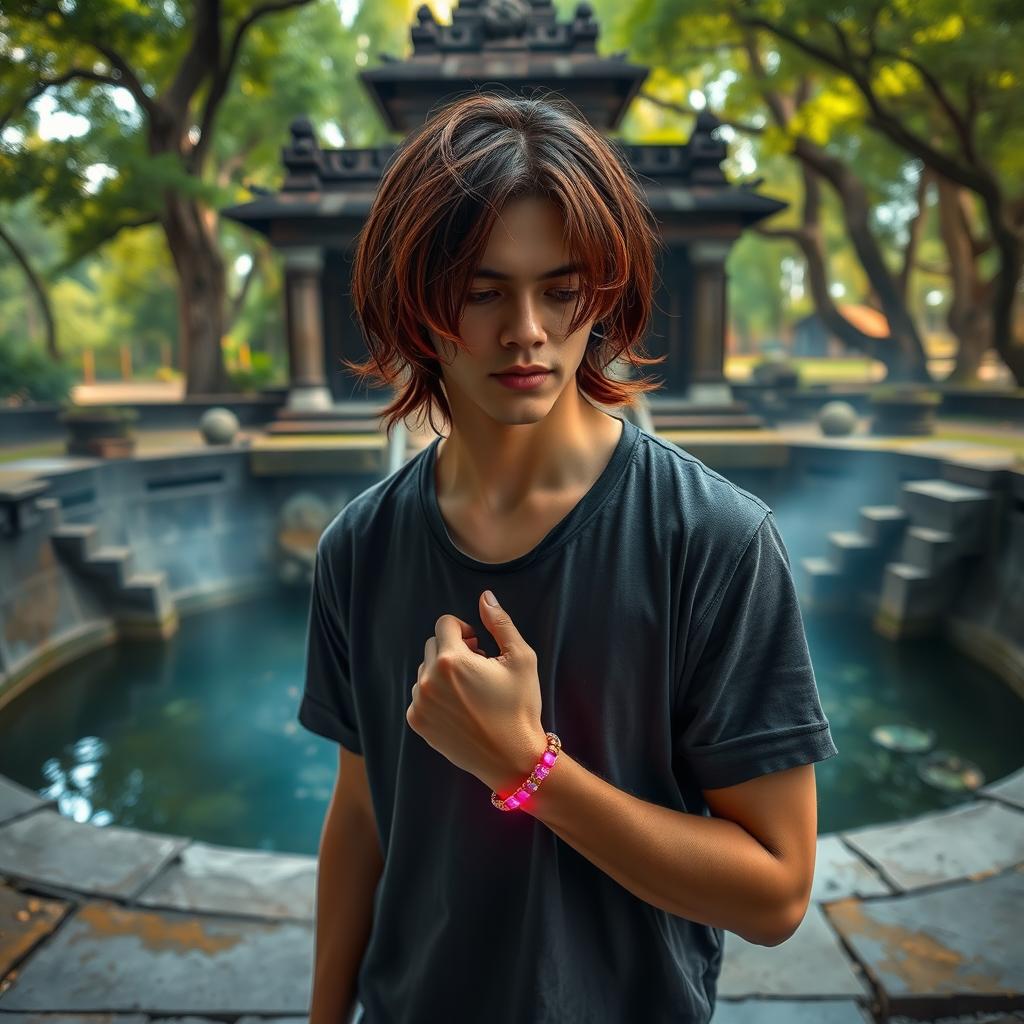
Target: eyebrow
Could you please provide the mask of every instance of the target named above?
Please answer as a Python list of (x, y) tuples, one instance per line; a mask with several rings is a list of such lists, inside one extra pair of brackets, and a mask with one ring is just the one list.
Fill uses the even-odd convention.
[[(566, 264), (540, 274), (536, 279), (539, 281), (571, 273), (580, 269), (577, 264)], [(474, 277), (492, 278), (499, 280), (510, 280), (512, 275), (488, 268), (482, 267), (475, 272)]]

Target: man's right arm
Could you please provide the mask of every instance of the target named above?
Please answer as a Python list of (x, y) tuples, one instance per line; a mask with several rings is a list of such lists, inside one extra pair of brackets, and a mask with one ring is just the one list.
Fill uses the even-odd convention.
[(355, 1010), (358, 973), (371, 931), (375, 890), (383, 869), (383, 859), (371, 801), (363, 757), (339, 745), (339, 771), (332, 798), (325, 817), (318, 855), (313, 988), (308, 1024), (350, 1024)]

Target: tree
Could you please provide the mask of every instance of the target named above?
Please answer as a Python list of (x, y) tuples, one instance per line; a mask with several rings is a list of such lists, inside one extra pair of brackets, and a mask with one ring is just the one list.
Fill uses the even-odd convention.
[[(996, 265), (985, 287), (991, 312), (991, 341), (1017, 380), (1024, 385), (1024, 340), (1014, 332), (1018, 286), (1024, 269), (1024, 192), (1020, 186), (1024, 149), (1024, 77), (1021, 73), (1019, 43), (1024, 27), (1024, 8), (1001, 0), (845, 0), (841, 4), (831, 0), (712, 0), (699, 6), (704, 13), (727, 19), (769, 45), (782, 62), (798, 60), (843, 83), (858, 105), (866, 126), (920, 162), (936, 182), (944, 181), (975, 195), (983, 212), (988, 236), (973, 245), (977, 256), (989, 246)], [(651, 39), (679, 39), (680, 20), (695, 13), (692, 3), (663, 0), (643, 0), (630, 11)]]
[[(226, 378), (220, 346), (225, 316), (225, 270), (217, 238), (216, 189), (205, 177), (220, 112), (248, 36), (262, 19), (310, 4), (314, 0), (268, 0), (255, 4), (224, 0), (196, 0), (191, 6), (156, 2), (128, 7), (113, 0), (15, 0), (7, 5), (0, 27), (7, 41), (0, 56), (0, 77), (5, 89), (0, 101), (0, 129), (13, 126), (27, 135), (35, 116), (29, 104), (49, 90), (59, 90), (68, 104), (88, 118), (91, 129), (86, 140), (4, 154), (6, 166), (29, 190), (41, 179), (49, 212), (74, 209), (69, 265), (127, 227), (159, 222), (168, 243), (179, 281), (179, 335), (189, 394), (225, 391)], [(89, 166), (106, 165), (113, 173), (90, 193), (80, 160), (62, 166), (61, 157), (86, 153), (98, 158)], [(113, 92), (124, 88), (135, 104), (128, 117), (116, 107)]]

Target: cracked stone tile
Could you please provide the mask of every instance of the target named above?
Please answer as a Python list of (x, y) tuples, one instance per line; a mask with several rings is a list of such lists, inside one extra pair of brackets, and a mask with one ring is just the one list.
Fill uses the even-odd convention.
[(314, 935), (312, 924), (231, 919), (177, 912), (127, 909), (109, 901), (90, 901), (83, 905), (25, 966), (2, 1000), (3, 1010), (141, 1012), (156, 1015), (216, 1015), (219, 1019), (244, 1014), (307, 1015), (311, 990)]
[(1024, 860), (1024, 814), (995, 802), (977, 801), (951, 810), (923, 816), (900, 823), (862, 828), (843, 833), (844, 840), (877, 864), (887, 878), (904, 892), (944, 882), (977, 877), (1002, 870)]
[(272, 917), (312, 919), (315, 908), (316, 857), (305, 855), (286, 855), (193, 842), (180, 853), (179, 857), (136, 898), (135, 903), (147, 906), (164, 906), (187, 911)]
[[(0, 885), (0, 978), (7, 974), (21, 959), (52, 931), (63, 918), (70, 906), (66, 902), (25, 895), (6, 885)], [(0, 981), (0, 994), (4, 990)]]
[(768, 1000), (754, 999), (741, 1001), (718, 1001), (712, 1019), (712, 1024), (872, 1024), (872, 1017), (853, 1000)]
[(30, 790), (1, 775), (0, 777), (0, 823), (35, 809), (40, 809), (47, 805), (46, 801)]
[(186, 838), (159, 835), (116, 826), (100, 827), (86, 823), (78, 823), (53, 811), (43, 811), (0, 826), (0, 873), (95, 895), (130, 898), (179, 850), (190, 841)]
[(722, 969), (718, 985), (718, 998), (737, 999), (755, 996), (806, 997), (864, 997), (867, 990), (828, 924), (817, 904), (812, 903), (795, 934), (779, 946), (767, 947), (750, 943), (734, 933), (725, 933)]
[(828, 905), (826, 913), (880, 989), (887, 995), (892, 1010), (915, 1016), (942, 1016), (934, 1011), (936, 1001), (949, 1003), (948, 1013), (953, 1016), (985, 1005), (984, 1000), (1017, 998), (1024, 1002), (1024, 959), (1020, 954), (1020, 930), (1024, 915), (1024, 866), (996, 876), (945, 888), (863, 901), (852, 899)]
[(1024, 810), (1024, 767), (1018, 771), (1009, 776), (983, 787), (979, 792), (983, 795), (995, 798)]
[(818, 837), (814, 877), (811, 898), (814, 902), (830, 901), (856, 896), (890, 895), (893, 890), (874, 870), (844, 844), (838, 836), (830, 834)]

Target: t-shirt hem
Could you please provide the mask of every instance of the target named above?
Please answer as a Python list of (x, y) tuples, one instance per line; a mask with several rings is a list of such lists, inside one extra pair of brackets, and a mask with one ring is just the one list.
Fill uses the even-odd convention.
[(729, 741), (727, 749), (708, 748), (698, 753), (690, 751), (686, 756), (701, 789), (713, 789), (735, 785), (763, 775), (806, 764), (820, 762), (838, 754), (828, 722), (800, 730), (787, 730), (783, 735), (771, 734), (757, 738), (748, 745), (738, 746)]

